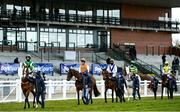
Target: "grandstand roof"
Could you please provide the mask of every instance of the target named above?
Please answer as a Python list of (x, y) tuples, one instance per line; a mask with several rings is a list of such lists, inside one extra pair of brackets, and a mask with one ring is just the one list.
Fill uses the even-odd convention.
[[(180, 7), (180, 0), (3, 0), (0, 2), (10, 2), (14, 4), (15, 2), (15, 4), (19, 4), (23, 2), (23, 3), (28, 4), (28, 2), (33, 2), (46, 3), (44, 4), (48, 3), (49, 4), (51, 2), (58, 3), (63, 1), (65, 2), (69, 2), (73, 1), (76, 2), (74, 1), (81, 2), (87, 2), (91, 3), (99, 1), (100, 2), (115, 3), (123, 3), (130, 4), (139, 5), (150, 6), (165, 7), (170, 7), (168, 8), (176, 7)], [(48, 2), (45, 2), (46, 1)]]

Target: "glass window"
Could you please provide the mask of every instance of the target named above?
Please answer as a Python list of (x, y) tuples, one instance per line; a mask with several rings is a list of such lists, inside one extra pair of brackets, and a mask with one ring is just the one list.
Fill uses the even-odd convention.
[(48, 33), (46, 32), (40, 32), (40, 41), (44, 41), (42, 42), (40, 42), (40, 46), (44, 46), (43, 42), (44, 42), (48, 43), (49, 41), (48, 37)]
[(6, 7), (7, 10), (13, 10), (13, 5), (7, 4)]
[[(57, 42), (57, 33), (50, 33), (49, 36), (49, 43), (53, 42)], [(57, 43), (54, 43), (54, 46), (57, 46)]]
[(60, 42), (60, 46), (62, 47), (66, 47), (66, 34), (64, 33), (58, 33), (58, 42)]
[(78, 34), (77, 37), (77, 47), (85, 47), (85, 35), (83, 34)]
[(18, 10), (21, 10), (21, 6), (16, 6), (14, 7)]
[(93, 35), (91, 34), (86, 34), (86, 44), (85, 42), (86, 46), (88, 44), (93, 44)]
[(16, 40), (15, 35), (16, 37), (16, 35), (15, 31), (10, 31), (8, 32), (7, 33), (7, 40), (11, 40), (13, 45), (15, 44)]
[(78, 11), (78, 15), (85, 15), (86, 14), (85, 11)]
[(120, 18), (120, 10), (116, 9), (118, 10), (110, 10), (109, 13), (109, 17), (116, 17)]
[(3, 40), (3, 30), (0, 30), (0, 41)]
[(91, 16), (92, 16), (92, 11), (88, 11), (84, 12), (87, 14), (84, 15)]
[(76, 11), (74, 10), (69, 10), (69, 14), (76, 14)]
[(27, 32), (27, 41), (30, 42), (36, 42), (37, 40), (37, 32)]
[(59, 9), (59, 12), (65, 14), (65, 10), (63, 9)]
[(103, 10), (97, 10), (97, 16), (103, 16)]
[[(76, 45), (76, 34), (69, 34), (69, 43), (75, 43), (75, 47)], [(73, 44), (69, 44), (69, 47), (73, 47)]]

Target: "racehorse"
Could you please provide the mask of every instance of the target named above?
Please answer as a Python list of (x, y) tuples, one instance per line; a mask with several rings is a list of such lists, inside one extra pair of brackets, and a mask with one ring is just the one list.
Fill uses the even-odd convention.
[(25, 100), (24, 109), (26, 109), (26, 102), (28, 104), (28, 108), (30, 108), (29, 100), (28, 99), (30, 92), (33, 94), (33, 106), (35, 109), (35, 99), (36, 95), (35, 90), (35, 85), (29, 82), (29, 71), (27, 66), (24, 66), (23, 71), (23, 77), (21, 79), (21, 86), (23, 93), (25, 97)]
[(163, 91), (166, 86), (167, 90), (168, 99), (173, 99), (173, 94), (174, 90), (177, 91), (177, 85), (175, 83), (175, 78), (173, 77), (172, 79), (168, 79), (167, 75), (165, 73), (162, 77), (162, 88), (161, 95), (161, 99), (163, 99)]
[(118, 94), (121, 92), (116, 90), (118, 90), (117, 86), (117, 82), (112, 80), (110, 77), (111, 77), (111, 75), (106, 69), (102, 69), (103, 80), (105, 80), (104, 84), (105, 82), (105, 90), (104, 94), (105, 98), (105, 103), (107, 103), (107, 95), (106, 94), (108, 89), (111, 89), (112, 91), (112, 102), (114, 102), (114, 91), (116, 94), (116, 103), (118, 99), (117, 98), (118, 95), (121, 101), (122, 99), (121, 100), (122, 96), (123, 95)]
[[(79, 93), (81, 89), (82, 92), (83, 88), (82, 79), (82, 74), (81, 74), (77, 71), (73, 69), (69, 69), (69, 71), (67, 77), (67, 81), (70, 81), (73, 76), (76, 78), (75, 84), (76, 88), (77, 95), (78, 99), (78, 106), (80, 104), (79, 97), (80, 97)], [(92, 90), (94, 90), (94, 94), (96, 98), (98, 95), (99, 97), (100, 93), (97, 88), (96, 83), (96, 81), (94, 77), (93, 76), (89, 76), (91, 77), (92, 84), (89, 91), (90, 98), (91, 104), (93, 103), (92, 96)]]

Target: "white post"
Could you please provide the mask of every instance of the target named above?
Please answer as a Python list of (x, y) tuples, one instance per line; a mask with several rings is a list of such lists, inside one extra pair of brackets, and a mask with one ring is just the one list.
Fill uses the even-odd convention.
[(22, 63), (20, 63), (20, 67), (18, 69), (18, 75), (21, 80), (22, 74)]
[(66, 89), (67, 83), (66, 85), (66, 80), (63, 80), (63, 99), (66, 99)]
[(19, 79), (17, 79), (16, 82), (16, 101), (21, 102), (22, 102), (22, 94), (21, 83)]
[(104, 80), (101, 80), (101, 86), (102, 84), (101, 89), (101, 97), (104, 98), (104, 93), (105, 89)]
[(50, 80), (48, 81), (49, 85), (48, 94), (48, 99), (52, 99), (52, 80)]
[(147, 96), (147, 80), (144, 80), (144, 96)]

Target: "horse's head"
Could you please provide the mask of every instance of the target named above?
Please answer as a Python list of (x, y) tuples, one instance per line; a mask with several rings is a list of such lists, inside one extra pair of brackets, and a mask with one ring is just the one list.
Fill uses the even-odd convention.
[(102, 69), (102, 73), (101, 71), (103, 78), (103, 80), (105, 80), (109, 78), (110, 76), (109, 72), (105, 69)]
[(78, 80), (81, 80), (82, 78), (81, 76), (80, 78), (79, 72), (73, 69), (69, 69), (69, 71), (67, 75), (67, 81), (71, 80), (73, 76)]

